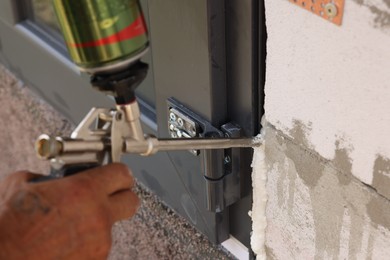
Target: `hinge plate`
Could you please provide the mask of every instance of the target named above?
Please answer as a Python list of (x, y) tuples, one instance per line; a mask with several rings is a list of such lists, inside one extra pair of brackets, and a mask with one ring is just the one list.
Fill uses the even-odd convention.
[[(234, 149), (206, 150), (201, 153), (195, 150), (189, 151), (195, 155), (201, 155), (201, 161), (203, 174), (205, 178), (207, 197), (207, 209), (212, 212), (221, 212), (227, 207), (238, 201), (241, 197), (240, 170), (241, 148), (232, 148)], [(168, 129), (169, 133), (172, 138), (200, 138), (204, 137), (213, 138), (220, 138), (224, 137), (235, 138), (240, 138), (242, 133), (241, 128), (232, 123), (228, 123), (224, 125), (219, 129), (215, 127), (209, 122), (185, 106), (174, 98), (169, 98), (167, 103), (168, 107)]]

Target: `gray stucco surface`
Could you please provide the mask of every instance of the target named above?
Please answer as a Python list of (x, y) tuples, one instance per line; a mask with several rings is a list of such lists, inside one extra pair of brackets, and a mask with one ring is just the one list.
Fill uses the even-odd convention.
[[(314, 151), (310, 149), (303, 130), (298, 123), (295, 132), (291, 134), (293, 138), (287, 136), (266, 122), (265, 149), (268, 179), (267, 188), (268, 193), (266, 243), (268, 256), (273, 259), (387, 259), (390, 254), (390, 201), (372, 188), (351, 175), (347, 151), (340, 149), (333, 161), (325, 160)], [(386, 161), (377, 163), (378, 172), (382, 172)]]
[[(142, 205), (138, 213), (131, 220), (119, 222), (113, 227), (113, 247), (111, 252), (110, 259), (231, 259), (232, 257), (223, 251), (221, 247), (212, 245), (204, 236), (191, 227), (187, 222), (161, 203), (155, 196), (138, 185), (137, 192), (141, 199)], [(73, 127), (66, 119), (34, 94), (0, 65), (0, 122), (0, 176), (0, 180), (12, 172), (17, 170), (28, 169), (33, 172), (46, 172), (49, 168), (47, 163), (38, 160), (33, 149), (33, 145), (37, 136), (43, 133), (63, 135), (70, 133)]]

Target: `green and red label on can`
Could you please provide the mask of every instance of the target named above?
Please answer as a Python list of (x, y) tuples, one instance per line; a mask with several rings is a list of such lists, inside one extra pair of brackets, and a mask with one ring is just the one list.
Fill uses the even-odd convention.
[(113, 62), (127, 59), (133, 55), (140, 52), (148, 46), (148, 40), (147, 29), (141, 8), (138, 0), (53, 0), (54, 8), (58, 18), (61, 29), (71, 57), (76, 64), (82, 68), (91, 68), (100, 67)]

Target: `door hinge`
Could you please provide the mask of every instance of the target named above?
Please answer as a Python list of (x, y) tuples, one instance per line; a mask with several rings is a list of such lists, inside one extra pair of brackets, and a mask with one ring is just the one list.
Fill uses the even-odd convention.
[[(195, 156), (201, 156), (201, 165), (202, 173), (205, 179), (206, 186), (207, 210), (214, 212), (220, 212), (229, 206), (241, 199), (240, 167), (242, 152), (242, 148), (232, 148), (230, 149), (208, 150), (201, 151), (195, 150), (188, 151)], [(170, 97), (168, 100), (168, 130), (172, 138), (222, 138), (226, 137), (231, 138), (238, 138), (242, 137), (242, 132), (240, 127), (235, 124), (230, 122), (223, 125), (219, 128), (214, 126), (209, 122), (175, 99)]]

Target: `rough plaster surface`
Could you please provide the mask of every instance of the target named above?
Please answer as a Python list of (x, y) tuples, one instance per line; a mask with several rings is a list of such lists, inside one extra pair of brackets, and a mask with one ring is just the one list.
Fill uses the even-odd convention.
[(389, 197), (388, 187), (390, 175), (390, 101), (390, 0), (346, 0), (343, 24), (338, 27), (285, 0), (265, 0), (268, 38), (265, 112), (267, 120), (301, 145), (317, 152), (325, 159), (334, 161), (334, 165), (346, 174), (352, 174), (365, 183), (372, 185), (384, 196)]
[(268, 175), (267, 190), (268, 195), (266, 241), (268, 259), (388, 259), (390, 252), (390, 202), (374, 190), (351, 175), (342, 173), (335, 167), (333, 162), (324, 160), (319, 154), (309, 149), (303, 148), (298, 142), (267, 124), (265, 139), (265, 157)]
[[(182, 218), (166, 207), (153, 195), (138, 186), (137, 192), (141, 199), (142, 203), (140, 210), (131, 220), (118, 222), (113, 229), (113, 246), (109, 259), (232, 259), (233, 257), (226, 253), (219, 247), (211, 245), (205, 237), (194, 229)], [(0, 66), (0, 123), (0, 177), (0, 181), (8, 174), (17, 170), (28, 169), (34, 172), (48, 172), (48, 164), (37, 159), (33, 148), (34, 141), (40, 133), (58, 134), (68, 134), (72, 128), (69, 122), (44, 102), (31, 93), (27, 87), (13, 77)]]

